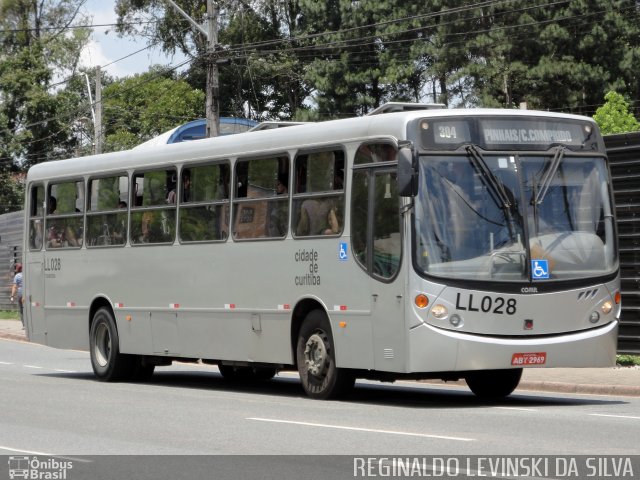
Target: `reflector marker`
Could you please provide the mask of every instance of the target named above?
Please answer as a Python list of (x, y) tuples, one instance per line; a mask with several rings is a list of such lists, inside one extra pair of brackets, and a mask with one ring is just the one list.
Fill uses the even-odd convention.
[(277, 307), (278, 310), (289, 310), (291, 309), (291, 305), (289, 304), (279, 304)]
[(235, 309), (236, 307), (236, 305), (234, 304), (225, 304), (225, 309)]
[(176, 303), (171, 303), (173, 304), (169, 304), (169, 308), (176, 309), (180, 308), (180, 304)]
[(347, 310), (347, 306), (345, 305), (334, 305), (333, 309), (335, 310), (333, 311), (345, 311)]
[(38, 302), (32, 302), (31, 305), (33, 307), (39, 307), (40, 305), (40, 303)]
[(113, 307), (117, 309), (125, 307), (123, 303), (115, 302), (113, 305)]
[(76, 303), (74, 302), (67, 302), (66, 305), (68, 308), (72, 308), (76, 306)]

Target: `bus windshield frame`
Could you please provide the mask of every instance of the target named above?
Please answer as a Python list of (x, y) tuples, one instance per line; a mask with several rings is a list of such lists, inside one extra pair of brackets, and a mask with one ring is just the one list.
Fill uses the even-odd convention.
[[(510, 285), (515, 284), (581, 282), (614, 275), (618, 269), (615, 225), (609, 172), (604, 153), (584, 152), (577, 145), (547, 146), (549, 150), (541, 151), (521, 145), (520, 150), (484, 151), (476, 145), (463, 144), (454, 151), (448, 150), (446, 142), (442, 152), (422, 152), (418, 157), (419, 185), (416, 197), (413, 223), (414, 267), (421, 276), (452, 281), (477, 281), (486, 288), (487, 283)], [(574, 132), (580, 130), (580, 123), (574, 123)]]

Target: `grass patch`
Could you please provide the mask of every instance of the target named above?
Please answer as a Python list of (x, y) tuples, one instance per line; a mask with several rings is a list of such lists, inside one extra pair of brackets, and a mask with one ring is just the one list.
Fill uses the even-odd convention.
[(10, 319), (19, 320), (20, 316), (19, 311), (15, 310), (0, 310), (0, 319)]
[(617, 364), (621, 366), (640, 366), (640, 356), (632, 355), (618, 355), (617, 358)]

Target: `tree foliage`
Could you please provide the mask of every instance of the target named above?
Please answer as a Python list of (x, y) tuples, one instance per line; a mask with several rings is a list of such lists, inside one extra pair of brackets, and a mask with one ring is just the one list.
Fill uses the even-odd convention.
[(200, 90), (192, 89), (186, 81), (177, 79), (174, 74), (164, 73), (163, 69), (158, 67), (146, 73), (126, 78), (112, 83), (103, 89), (103, 120), (105, 127), (105, 151), (111, 151), (129, 149), (170, 129), (197, 118), (202, 118), (204, 114), (204, 93)]
[(55, 1), (39, 0), (3, 0), (0, 4), (0, 212), (19, 211), (23, 202), (23, 189), (20, 172), (32, 164), (59, 156), (72, 151), (75, 138), (70, 133), (69, 107), (51, 87), (56, 79), (75, 72), (80, 52), (88, 37), (88, 30), (80, 28), (69, 30), (70, 26), (87, 21), (78, 13), (83, 0), (61, 0)]
[(603, 106), (598, 108), (593, 118), (598, 124), (603, 134), (613, 134), (631, 132), (640, 130), (640, 123), (629, 110), (629, 105), (625, 100), (623, 96), (611, 90), (605, 97), (606, 102)]
[(73, 145), (73, 138), (69, 134), (69, 118), (61, 114), (65, 107), (52, 89), (55, 78), (68, 75), (76, 70), (80, 52), (88, 37), (88, 31), (80, 28), (71, 30), (67, 27), (86, 20), (78, 13), (83, 0), (38, 1), (34, 0), (5, 0), (0, 5), (0, 47), (3, 51), (0, 55), (0, 156), (5, 164), (12, 164), (16, 168), (56, 157), (62, 151), (68, 151)]

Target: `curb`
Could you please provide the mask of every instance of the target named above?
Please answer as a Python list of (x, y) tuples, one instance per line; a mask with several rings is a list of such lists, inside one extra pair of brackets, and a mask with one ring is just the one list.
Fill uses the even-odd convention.
[(586, 394), (616, 396), (627, 396), (640, 397), (640, 386), (608, 385), (584, 384), (573, 384), (558, 382), (525, 381), (520, 383), (516, 390), (542, 391), (562, 393)]
[(0, 338), (8, 339), (25, 342), (29, 342), (24, 334), (15, 334), (8, 332), (0, 331)]

